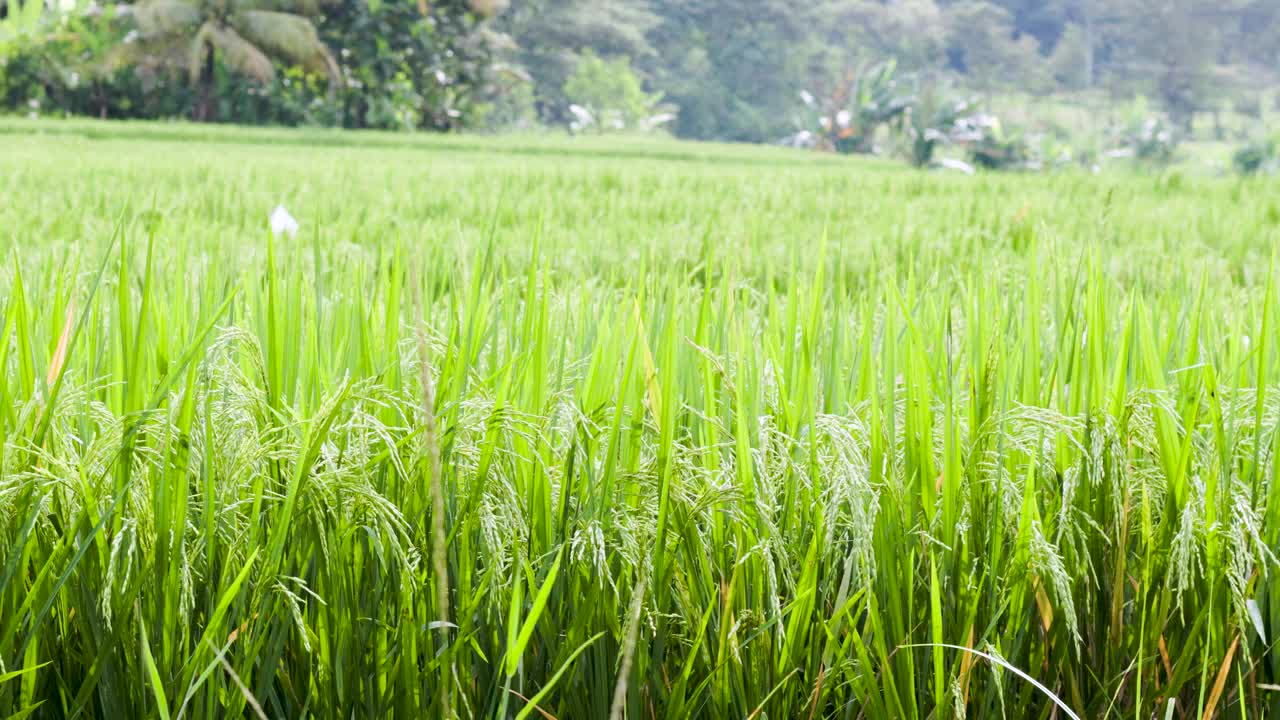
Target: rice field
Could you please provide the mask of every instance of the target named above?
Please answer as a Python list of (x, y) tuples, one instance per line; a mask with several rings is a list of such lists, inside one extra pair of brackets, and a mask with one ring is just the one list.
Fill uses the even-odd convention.
[[(534, 138), (429, 138), (148, 125), (0, 122), (0, 429), (0, 717), (11, 718), (1157, 718), (1257, 718), (1280, 712), (1280, 464), (1280, 330), (1274, 260), (1280, 235), (1280, 184), (1166, 174), (950, 176), (761, 148)], [(272, 235), (267, 216), (283, 204), (300, 231)]]

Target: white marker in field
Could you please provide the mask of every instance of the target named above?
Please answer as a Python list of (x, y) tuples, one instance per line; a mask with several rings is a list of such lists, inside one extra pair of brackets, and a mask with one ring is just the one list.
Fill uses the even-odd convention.
[(277, 236), (284, 234), (288, 234), (290, 238), (295, 238), (299, 228), (299, 224), (282, 205), (278, 205), (271, 214), (269, 220), (272, 233)]

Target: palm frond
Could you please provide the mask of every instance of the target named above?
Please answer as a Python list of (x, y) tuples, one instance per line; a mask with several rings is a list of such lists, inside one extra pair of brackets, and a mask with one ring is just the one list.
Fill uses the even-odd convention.
[(482, 18), (491, 18), (501, 13), (507, 8), (508, 4), (507, 0), (468, 0), (468, 5), (472, 11)]
[(113, 45), (107, 53), (101, 68), (103, 73), (107, 75), (128, 67), (136, 67), (148, 72), (158, 72), (163, 71), (178, 72), (187, 67), (189, 51), (189, 38), (170, 34), (152, 37), (140, 37)]
[(198, 84), (205, 64), (211, 51), (209, 38), (211, 31), (212, 23), (206, 23), (199, 30), (191, 42), (187, 60), (190, 81), (193, 86)]
[(141, 3), (131, 6), (131, 14), (140, 32), (145, 35), (153, 37), (174, 34), (193, 29), (200, 25), (203, 16), (198, 6), (181, 0), (147, 0)]
[(319, 17), (326, 10), (341, 5), (342, 0), (230, 0), (232, 15), (249, 11), (266, 11), (291, 14), (311, 18)]
[(264, 10), (247, 10), (233, 15), (231, 21), (236, 30), (249, 42), (266, 53), (300, 66), (310, 72), (326, 75), (332, 85), (339, 78), (339, 70), (335, 59), (321, 40), (315, 27), (309, 20), (298, 15)]
[(251, 77), (264, 84), (274, 81), (275, 73), (273, 63), (265, 53), (231, 27), (224, 25), (215, 21), (211, 21), (202, 26), (192, 44), (189, 66), (193, 84), (197, 82), (209, 52), (216, 50), (219, 54), (219, 59), (228, 67), (234, 71)]

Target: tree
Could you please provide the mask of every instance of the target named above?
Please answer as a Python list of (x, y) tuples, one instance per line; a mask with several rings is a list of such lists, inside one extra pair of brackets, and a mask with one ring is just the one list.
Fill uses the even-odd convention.
[(990, 1), (1008, 12), (1013, 29), (1018, 36), (1030, 35), (1034, 39), (1039, 47), (1050, 50), (1056, 47), (1071, 17), (1073, 2), (1086, 2), (1090, 0), (992, 0)]
[(1244, 0), (1237, 3), (1231, 14), (1223, 19), (1220, 30), (1221, 39), (1217, 61), (1247, 68), (1260, 84), (1267, 83), (1274, 84), (1280, 71), (1280, 43), (1275, 42), (1280, 33), (1280, 4), (1272, 0)]
[[(1083, 55), (1081, 59), (1082, 65), (1081, 71), (1084, 87), (1089, 88), (1093, 87), (1097, 77), (1097, 39), (1096, 22), (1097, 14), (1095, 6), (1096, 0), (1067, 0), (1067, 15), (1069, 19), (1075, 22), (1080, 29), (1079, 45)], [(1065, 38), (1060, 36), (1059, 43), (1061, 44)], [(1068, 30), (1064, 27), (1064, 36)]]
[(1042, 89), (1044, 82), (1044, 64), (1035, 38), (1028, 34), (1019, 35), (1013, 24), (1013, 15), (1003, 7), (983, 0), (967, 0), (948, 9), (948, 53), (953, 67), (966, 73), (984, 90), (989, 91), (999, 86), (1007, 86), (1035, 90)]
[(792, 114), (799, 92), (816, 74), (826, 75), (832, 69), (821, 64), (815, 34), (819, 16), (808, 6), (777, 0), (758, 0), (749, 4), (727, 0), (654, 0), (653, 8), (662, 21), (649, 35), (657, 51), (653, 62), (640, 64), (649, 68), (655, 86), (680, 108), (675, 129), (678, 135), (697, 138), (715, 138), (734, 141), (774, 141), (792, 130)]
[(1090, 56), (1090, 39), (1086, 30), (1074, 23), (1070, 23), (1065, 28), (1048, 60), (1050, 71), (1057, 86), (1066, 89), (1088, 88), (1092, 80)]
[(593, 125), (596, 130), (623, 129), (650, 130), (672, 118), (669, 113), (659, 113), (662, 93), (652, 94), (644, 92), (640, 81), (631, 68), (629, 58), (622, 57), (609, 61), (599, 57), (592, 50), (586, 50), (564, 87), (565, 96), (573, 104), (570, 109), (578, 115), (587, 114), (576, 122), (581, 126)]
[(146, 56), (158, 57), (170, 63), (185, 65), (192, 85), (197, 88), (199, 98), (193, 110), (194, 120), (213, 120), (215, 107), (211, 93), (216, 61), (265, 85), (275, 80), (275, 62), (281, 61), (300, 66), (310, 72), (326, 76), (333, 88), (339, 80), (338, 65), (333, 55), (320, 39), (316, 28), (310, 19), (321, 14), (320, 0), (264, 0), (231, 3), (226, 0), (146, 0), (131, 9), (141, 36), (126, 50), (136, 61)]
[(480, 124), (495, 69), (493, 39), (487, 20), (503, 6), (493, 0), (339, 0), (326, 10), (319, 27), (323, 40), (336, 50), (345, 83), (338, 94), (343, 126), (359, 128), (450, 130)]
[(1195, 113), (1203, 104), (1211, 89), (1212, 70), (1218, 47), (1220, 26), (1225, 15), (1221, 13), (1219, 3), (1208, 0), (1118, 0), (1101, 19), (1108, 48), (1109, 72), (1123, 90), (1151, 91), (1159, 98), (1172, 119), (1188, 131)]
[(1209, 86), (1210, 73), (1216, 37), (1213, 29), (1198, 21), (1192, 14), (1197, 4), (1196, 0), (1166, 0), (1158, 2), (1147, 0), (1141, 4), (1146, 18), (1146, 32), (1139, 36), (1148, 57), (1156, 63), (1155, 74), (1156, 89), (1171, 117), (1182, 126), (1189, 129), (1192, 118)]
[(584, 51), (589, 50), (604, 58), (627, 57), (637, 63), (655, 52), (646, 35), (660, 21), (645, 0), (526, 0), (512, 5), (497, 17), (495, 29), (511, 38), (514, 47), (507, 53), (508, 59), (525, 70), (533, 82), (536, 109), (543, 122), (560, 122), (568, 119), (568, 104), (563, 89)]
[(813, 24), (824, 45), (836, 53), (855, 54), (858, 58), (841, 57), (836, 60), (838, 65), (852, 60), (893, 59), (905, 69), (915, 71), (934, 68), (945, 60), (946, 28), (944, 15), (935, 0), (829, 0), (815, 12), (821, 21)]

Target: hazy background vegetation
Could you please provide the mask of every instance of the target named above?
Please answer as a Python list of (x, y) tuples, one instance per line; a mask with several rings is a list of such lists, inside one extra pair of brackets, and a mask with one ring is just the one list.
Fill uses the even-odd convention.
[(687, 138), (773, 143), (804, 129), (802, 92), (820, 100), (838, 94), (841, 84), (871, 63), (892, 61), (899, 86), (943, 85), (1002, 114), (1036, 106), (1038, 128), (1096, 134), (1140, 97), (1181, 137), (1220, 141), (1264, 136), (1280, 66), (1280, 4), (1270, 0), (824, 0), (802, 4), (773, 0), (165, 0), (84, 4), (84, 0), (0, 0), (0, 103), (6, 111), (28, 114), (73, 114), (112, 118), (179, 118), (252, 124), (343, 126), (348, 128), (528, 130), (546, 127), (640, 132), (660, 129)]
[(1280, 3), (1155, 0), (1013, 2), (704, 0), (155, 0), (103, 5), (84, 0), (0, 0), (0, 249), (0, 664), (0, 718), (132, 718), (580, 718), (1210, 719), (1280, 717), (1280, 179), (1206, 176), (1280, 173), (1275, 98)]

